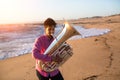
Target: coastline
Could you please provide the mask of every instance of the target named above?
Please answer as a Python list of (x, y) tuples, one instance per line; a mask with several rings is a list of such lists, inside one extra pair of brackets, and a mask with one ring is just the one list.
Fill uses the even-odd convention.
[[(119, 80), (120, 78), (120, 56), (120, 49), (119, 51), (120, 45), (120, 31), (119, 33), (120, 27), (120, 22), (116, 22), (116, 23), (113, 21), (119, 21), (119, 16), (115, 17), (109, 17), (107, 18), (112, 20), (110, 21), (112, 22), (105, 22), (107, 19), (100, 19), (100, 21), (102, 21), (104, 20), (104, 23), (83, 24), (81, 25), (89, 28), (108, 28), (112, 31), (108, 33), (100, 36), (93, 37), (81, 39), (71, 40), (67, 41), (73, 48), (73, 52), (74, 52), (73, 56), (59, 68), (65, 80)], [(0, 80), (37, 80), (37, 78), (35, 72), (35, 60), (32, 58), (31, 53), (30, 54), (26, 54), (21, 56), (16, 57), (3, 60), (0, 60)], [(80, 25), (82, 24), (76, 24), (76, 25)], [(92, 21), (96, 21), (96, 19)]]

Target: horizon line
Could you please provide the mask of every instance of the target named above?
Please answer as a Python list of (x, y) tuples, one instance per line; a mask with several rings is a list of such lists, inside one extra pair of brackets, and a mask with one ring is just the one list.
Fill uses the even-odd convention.
[[(30, 24), (37, 24), (35, 25), (40, 24), (42, 25), (43, 24), (43, 20), (37, 21), (33, 20), (35, 21), (31, 21), (21, 22), (7, 23), (0, 23), (0, 25), (8, 25), (21, 24), (25, 24), (23, 25), (27, 24), (25, 25)], [(94, 18), (100, 18), (105, 17), (116, 16), (120, 15), (120, 13), (116, 14), (114, 14), (106, 16), (98, 16), (86, 17), (80, 18), (74, 19), (76, 18), (70, 19), (66, 19), (69, 20), (77, 20), (81, 19)], [(56, 21), (63, 21), (63, 19), (53, 19)]]

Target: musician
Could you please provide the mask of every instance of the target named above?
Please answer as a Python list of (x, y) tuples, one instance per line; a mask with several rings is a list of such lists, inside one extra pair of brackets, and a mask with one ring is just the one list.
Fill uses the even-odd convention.
[(32, 52), (32, 56), (35, 58), (36, 62), (36, 72), (37, 76), (39, 79), (40, 80), (50, 80), (48, 79), (55, 80), (64, 80), (62, 75), (60, 71), (58, 70), (60, 69), (55, 70), (51, 72), (47, 72), (41, 69), (38, 65), (38, 60), (50, 62), (52, 61), (61, 62), (61, 58), (51, 57), (52, 56), (43, 55), (45, 51), (54, 39), (52, 35), (52, 33), (53, 35), (55, 30), (56, 24), (56, 22), (51, 18), (49, 18), (44, 21), (44, 26), (45, 34), (37, 38), (34, 44), (34, 46)]

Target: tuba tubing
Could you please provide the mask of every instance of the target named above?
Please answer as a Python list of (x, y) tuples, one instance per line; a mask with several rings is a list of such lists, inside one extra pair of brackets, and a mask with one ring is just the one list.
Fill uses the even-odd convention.
[(80, 33), (74, 28), (72, 27), (74, 26), (72, 26), (66, 22), (65, 25), (65, 26), (63, 30), (53, 41), (44, 53), (44, 55), (49, 55), (53, 53), (56, 49), (68, 39), (73, 36), (76, 35), (80, 35)]

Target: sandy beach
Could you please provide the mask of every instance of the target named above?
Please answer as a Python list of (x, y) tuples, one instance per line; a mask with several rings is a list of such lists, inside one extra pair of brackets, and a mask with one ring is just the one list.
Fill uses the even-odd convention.
[[(120, 80), (120, 15), (113, 15), (115, 16), (104, 17), (96, 18), (98, 17), (82, 19), (74, 20), (69, 21), (75, 25), (80, 25), (85, 27), (86, 28), (103, 28), (101, 29), (107, 28), (111, 30), (112, 31), (108, 33), (101, 36), (92, 37), (74, 40), (71, 40), (67, 41), (73, 48), (73, 52), (74, 52), (73, 56), (64, 64), (59, 68), (64, 77), (65, 80)], [(26, 54), (21, 56), (7, 59), (3, 60), (0, 60), (0, 80), (38, 80), (36, 76), (35, 69), (35, 61), (31, 56), (31, 52), (30, 54)]]

